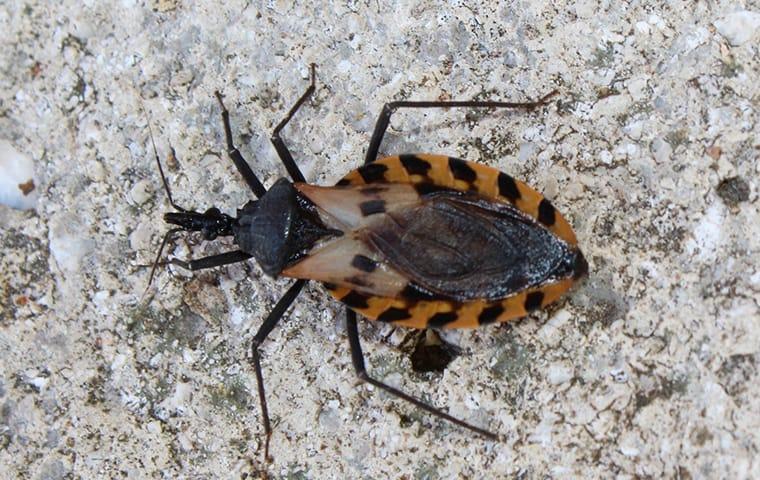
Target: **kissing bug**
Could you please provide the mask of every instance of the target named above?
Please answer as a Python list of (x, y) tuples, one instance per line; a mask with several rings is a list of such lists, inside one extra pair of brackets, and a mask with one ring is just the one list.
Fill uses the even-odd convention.
[[(320, 281), (334, 298), (346, 305), (346, 325), (353, 366), (359, 378), (430, 413), (493, 440), (500, 436), (454, 417), (368, 375), (358, 335), (357, 313), (374, 320), (412, 328), (467, 328), (515, 319), (555, 301), (588, 271), (571, 226), (546, 198), (524, 183), (493, 168), (447, 156), (423, 154), (408, 154), (377, 159), (378, 150), (394, 112), (402, 108), (509, 108), (530, 110), (548, 104), (555, 91), (534, 102), (460, 101), (403, 101), (386, 103), (375, 126), (363, 166), (346, 174), (334, 187), (308, 185), (281, 137), (281, 131), (315, 90), (315, 65), (311, 65), (310, 85), (274, 130), (271, 140), (291, 179), (281, 178), (266, 190), (233, 143), (229, 115), (220, 92), (215, 92), (221, 111), (228, 155), (255, 196), (232, 217), (213, 207), (202, 213), (183, 209), (174, 203), (158, 154), (153, 150), (168, 199), (176, 211), (164, 214), (165, 221), (175, 226), (164, 237), (150, 276), (149, 285), (158, 265), (170, 263), (193, 271), (255, 259), (268, 276), (296, 279), (262, 323), (252, 340), (251, 357), (256, 376), (265, 438), (265, 459), (272, 434), (258, 349), (309, 280)], [(231, 235), (238, 250), (187, 261), (175, 259), (160, 261), (162, 250), (173, 235), (181, 231), (199, 232), (208, 240)]]

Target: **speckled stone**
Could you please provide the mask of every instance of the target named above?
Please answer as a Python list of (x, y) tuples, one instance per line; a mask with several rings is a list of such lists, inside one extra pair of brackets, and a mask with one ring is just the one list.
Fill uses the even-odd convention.
[[(624, 9), (615, 2), (337, 2), (233, 1), (5, 2), (0, 12), (0, 139), (33, 162), (36, 200), (32, 211), (0, 206), (0, 470), (9, 478), (310, 478), (490, 479), (495, 478), (759, 478), (760, 474), (760, 211), (757, 204), (760, 167), (758, 9), (725, 1), (631, 3)], [(382, 103), (403, 99), (535, 99), (557, 88), (557, 100), (539, 112), (407, 111), (396, 114), (380, 153), (431, 152), (492, 164), (544, 192), (573, 225), (591, 267), (589, 279), (555, 307), (511, 324), (442, 334), (460, 353), (441, 373), (415, 373), (403, 345), (407, 333), (363, 320), (360, 325), (370, 373), (463, 419), (504, 435), (503, 443), (488, 442), (355, 380), (340, 308), (316, 284), (308, 288), (261, 349), (273, 429), (270, 464), (262, 464), (262, 433), (254, 373), (246, 358), (252, 333), (289, 284), (268, 279), (253, 262), (192, 274), (178, 268), (160, 269), (152, 289), (145, 292), (150, 266), (166, 229), (161, 215), (170, 210), (153, 158), (148, 121), (178, 205), (201, 210), (215, 205), (232, 214), (252, 197), (227, 158), (215, 90), (223, 93), (239, 148), (267, 186), (286, 173), (269, 141), (270, 132), (306, 88), (309, 62), (318, 63), (317, 92), (282, 133), (309, 181), (329, 185), (360, 164)], [(229, 250), (230, 244), (181, 237), (167, 247), (166, 254), (187, 259)]]

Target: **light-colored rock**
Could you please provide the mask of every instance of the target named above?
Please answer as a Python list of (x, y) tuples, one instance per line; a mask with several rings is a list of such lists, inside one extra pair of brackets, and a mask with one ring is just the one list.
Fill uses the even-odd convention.
[[(608, 478), (613, 471), (620, 478), (754, 478), (760, 469), (760, 349), (760, 211), (758, 201), (760, 126), (756, 10), (724, 1), (666, 5), (604, 2), (453, 2), (445, 8), (433, 2), (87, 2), (4, 2), (0, 19), (0, 135), (34, 175), (33, 211), (0, 206), (0, 468), (7, 478), (243, 478)], [(316, 92), (283, 131), (283, 137), (309, 181), (328, 185), (360, 165), (382, 104), (395, 100), (494, 98), (518, 102), (559, 90), (551, 104), (535, 111), (399, 110), (393, 117), (380, 153), (432, 152), (485, 161), (543, 191), (573, 226), (590, 266), (590, 277), (552, 308), (511, 324), (443, 334), (462, 351), (441, 375), (414, 373), (406, 349), (409, 330), (361, 320), (361, 338), (369, 373), (464, 420), (504, 436), (498, 444), (435, 418), (356, 379), (346, 340), (344, 311), (317, 285), (309, 285), (260, 349), (272, 425), (271, 464), (262, 462), (264, 439), (250, 348), (251, 336), (291, 282), (266, 278), (254, 261), (191, 274), (178, 267), (160, 268), (148, 293), (145, 287), (169, 209), (149, 142), (148, 119), (177, 204), (202, 210), (214, 205), (231, 214), (253, 197), (228, 158), (215, 90), (223, 92), (238, 149), (267, 186), (286, 173), (269, 141), (272, 130), (306, 88), (310, 62), (318, 63)], [(235, 249), (229, 239), (209, 243), (191, 235), (174, 239), (165, 250), (167, 257), (196, 258)], [(737, 176), (749, 190), (739, 196), (722, 182)], [(0, 179), (16, 190), (19, 181), (4, 167)]]
[(5, 205), (9, 207), (24, 210), (34, 208), (38, 194), (36, 188), (32, 159), (27, 155), (22, 154), (7, 140), (0, 139), (0, 183), (0, 205)]
[(720, 34), (733, 46), (738, 46), (743, 44), (753, 38), (760, 30), (760, 12), (745, 11), (739, 11), (729, 14), (714, 22), (715, 27)]

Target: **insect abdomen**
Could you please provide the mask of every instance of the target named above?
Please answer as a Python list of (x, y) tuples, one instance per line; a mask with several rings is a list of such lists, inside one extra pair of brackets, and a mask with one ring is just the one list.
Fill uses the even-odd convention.
[(576, 245), (575, 235), (567, 222), (540, 194), (525, 184), (493, 168), (449, 157), (429, 155), (403, 155), (381, 159), (351, 172), (334, 187), (317, 187), (298, 183), (295, 187), (318, 207), (327, 226), (343, 228), (345, 238), (340, 239), (345, 256), (335, 255), (335, 247), (323, 246), (309, 253), (305, 259), (282, 274), (324, 281), (332, 296), (366, 317), (409, 327), (467, 328), (517, 318), (557, 300), (587, 269), (585, 260)]

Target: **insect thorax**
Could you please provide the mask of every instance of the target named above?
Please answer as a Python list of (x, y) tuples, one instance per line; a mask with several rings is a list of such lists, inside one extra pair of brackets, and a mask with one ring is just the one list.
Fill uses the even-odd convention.
[(233, 228), (235, 241), (241, 250), (254, 256), (265, 273), (273, 277), (277, 277), (285, 267), (300, 258), (312, 248), (317, 241), (325, 237), (341, 233), (325, 227), (314, 212), (314, 207), (293, 188), (293, 184), (284, 177), (275, 183), (260, 200), (248, 202), (238, 213), (237, 223)]

